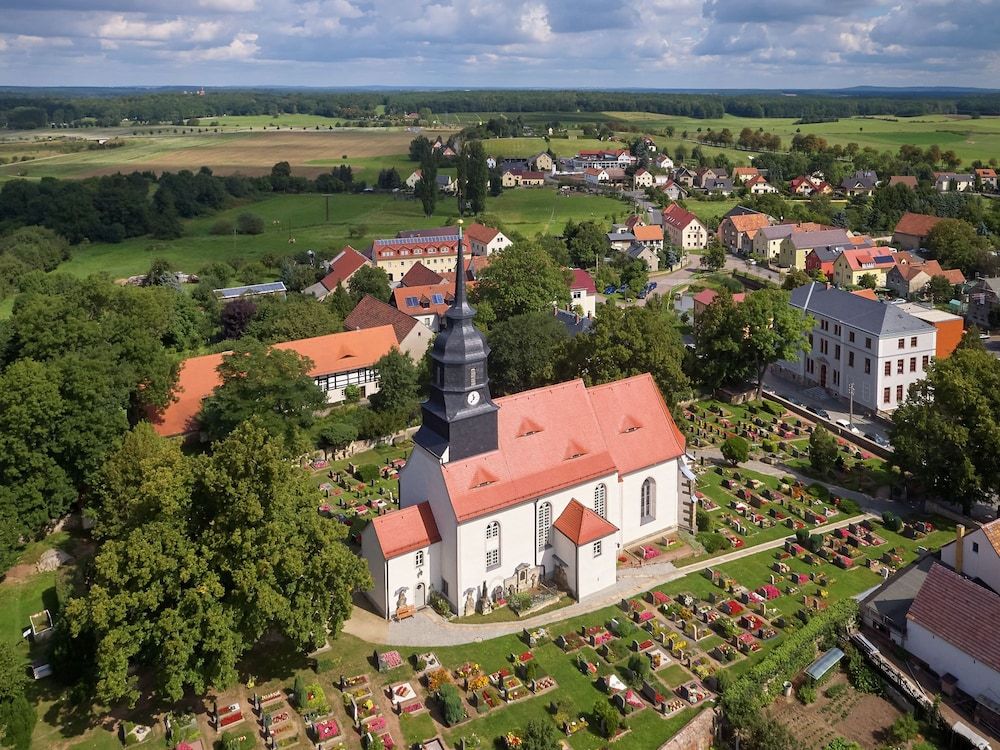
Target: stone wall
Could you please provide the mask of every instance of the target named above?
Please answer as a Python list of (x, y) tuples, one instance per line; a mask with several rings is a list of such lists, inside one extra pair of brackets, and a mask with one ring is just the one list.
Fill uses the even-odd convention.
[(710, 750), (713, 742), (715, 725), (715, 710), (707, 709), (702, 711), (679, 732), (658, 750)]

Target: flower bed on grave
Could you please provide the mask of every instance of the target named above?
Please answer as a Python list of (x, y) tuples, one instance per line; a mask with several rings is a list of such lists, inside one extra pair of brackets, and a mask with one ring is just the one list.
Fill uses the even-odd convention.
[(671, 598), (663, 592), (656, 590), (647, 592), (645, 594), (647, 602), (657, 607), (671, 602)]
[(550, 676), (545, 676), (535, 680), (534, 684), (536, 692), (541, 692), (555, 687), (557, 682)]
[(644, 610), (642, 611), (632, 613), (633, 621), (639, 624), (643, 624), (653, 619), (655, 615), (651, 610)]
[(649, 657), (651, 670), (656, 671), (670, 664), (671, 660), (661, 649), (654, 649), (646, 653), (648, 658)]
[(282, 690), (277, 690), (260, 697), (260, 705), (263, 707), (267, 707), (285, 699), (286, 695)]
[(220, 716), (218, 721), (220, 730), (234, 725), (245, 720), (245, 716), (238, 708), (237, 710)]
[(288, 720), (289, 716), (289, 711), (286, 709), (279, 709), (265, 715), (271, 726)]
[(655, 558), (661, 555), (661, 551), (656, 547), (652, 545), (642, 545), (639, 549), (641, 558), (644, 562)]
[(478, 690), (472, 694), (472, 701), (476, 708), (484, 711), (488, 710), (492, 710), (500, 706), (503, 702), (499, 695), (494, 689), (488, 687)]
[(567, 735), (571, 736), (587, 728), (588, 724), (585, 718), (581, 716), (577, 719), (569, 720), (564, 723), (564, 730)]
[(378, 668), (380, 672), (389, 671), (403, 666), (403, 659), (397, 650), (382, 652), (377, 653), (377, 657)]
[(329, 708), (324, 689), (317, 683), (313, 683), (305, 686), (304, 691), (304, 700), (301, 705), (297, 707), (300, 713), (305, 714), (324, 715), (329, 712)]
[(575, 632), (571, 632), (558, 636), (555, 644), (565, 652), (571, 652), (583, 647), (586, 642), (581, 634)]
[(385, 750), (391, 750), (395, 747), (395, 743), (390, 732), (386, 732), (379, 735), (379, 739), (380, 739)]
[(368, 718), (362, 722), (362, 730), (372, 734), (378, 734), (386, 730), (387, 725), (387, 721), (385, 717), (380, 715), (376, 715)]
[(340, 729), (338, 723), (333, 719), (328, 719), (323, 721), (317, 722), (313, 726), (316, 742), (322, 742), (332, 739), (340, 735)]
[(453, 682), (450, 674), (444, 667), (425, 673), (425, 679), (429, 692), (436, 693), (442, 685)]
[(501, 687), (504, 680), (511, 676), (513, 674), (508, 668), (504, 667), (489, 675), (490, 682), (497, 687)]
[(277, 727), (271, 727), (269, 731), (273, 737), (277, 738), (283, 735), (287, 735), (291, 732), (295, 732), (296, 728), (295, 723), (287, 722)]
[(441, 663), (437, 657), (433, 652), (427, 652), (422, 654), (418, 655), (417, 660), (418, 666), (421, 662), (424, 666), (420, 671), (427, 671), (437, 669), (441, 667)]
[(425, 709), (425, 705), (421, 701), (417, 700), (402, 706), (401, 713), (412, 715)]
[(503, 737), (505, 746), (508, 750), (516, 750), (522, 747), (523, 741), (521, 737), (515, 733), (511, 732), (507, 732)]
[(525, 664), (530, 661), (534, 660), (534, 654), (530, 651), (526, 651), (515, 657), (512, 653), (511, 657), (511, 661), (515, 661), (520, 664)]
[(477, 675), (469, 679), (466, 687), (468, 691), (475, 692), (487, 687), (490, 683), (489, 676), (482, 674), (477, 674)]

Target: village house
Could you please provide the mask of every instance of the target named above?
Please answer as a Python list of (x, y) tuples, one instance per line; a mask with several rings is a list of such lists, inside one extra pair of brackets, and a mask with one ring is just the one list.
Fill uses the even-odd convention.
[(851, 238), (844, 229), (827, 229), (819, 231), (794, 231), (782, 240), (779, 252), (778, 265), (783, 268), (805, 269), (805, 259), (809, 252), (815, 248), (820, 247), (838, 248), (851, 246)]
[(437, 333), (446, 323), (444, 315), (453, 301), (454, 282), (443, 279), (437, 283), (396, 287), (392, 292), (392, 304), (396, 309), (419, 322), (432, 332)]
[(547, 152), (543, 151), (533, 156), (529, 159), (529, 164), (534, 171), (544, 173), (551, 173), (555, 171), (555, 163), (551, 155)]
[(897, 306), (870, 299), (819, 283), (813, 282), (792, 290), (791, 305), (814, 319), (814, 327), (809, 337), (809, 347), (796, 362), (780, 362), (777, 368), (799, 383), (818, 385), (842, 399), (847, 400), (854, 385), (854, 407), (872, 413), (890, 413), (905, 401), (909, 386), (925, 377), (927, 369), (936, 355), (936, 327), (931, 324), (899, 310)]
[(213, 295), (222, 302), (240, 299), (276, 296), (285, 300), (288, 291), (283, 281), (276, 281), (232, 287), (213, 289)]
[(438, 174), (436, 177), (437, 186), (439, 191), (446, 194), (454, 194), (457, 192), (458, 184), (455, 178), (449, 175), (443, 174)]
[(606, 234), (609, 247), (612, 251), (625, 252), (635, 241), (635, 236), (633, 232), (629, 231), (626, 225), (615, 225), (612, 231)]
[(708, 232), (705, 226), (695, 215), (678, 204), (674, 203), (665, 208), (662, 213), (662, 224), (669, 238), (670, 244), (684, 251), (695, 249), (704, 249), (708, 242)]
[(913, 190), (918, 189), (918, 181), (916, 176), (908, 175), (894, 175), (889, 178), (888, 184), (889, 188), (898, 185), (903, 185)]
[(855, 172), (852, 176), (844, 178), (840, 187), (843, 194), (849, 197), (853, 197), (861, 195), (870, 197), (873, 193), (879, 182), (878, 177), (876, 172), (871, 170)]
[(973, 190), (975, 185), (975, 176), (972, 174), (963, 174), (951, 172), (935, 172), (935, 189), (939, 192), (964, 192)]
[(991, 167), (986, 168), (979, 168), (975, 169), (975, 176), (984, 190), (997, 192), (998, 186), (998, 176), (996, 170)]
[(708, 167), (699, 167), (694, 174), (694, 187), (705, 188), (707, 183), (718, 179), (728, 177), (725, 170)]
[(890, 248), (864, 247), (852, 247), (845, 249), (839, 254), (834, 263), (833, 283), (842, 288), (860, 286), (865, 276), (873, 277), (877, 288), (885, 287), (887, 273), (895, 267), (896, 262)]
[(952, 285), (963, 284), (966, 280), (960, 269), (945, 271), (936, 260), (928, 260), (917, 263), (897, 263), (887, 272), (885, 286), (897, 296), (905, 299), (909, 299), (921, 292), (934, 276), (941, 276), (948, 280)]
[(759, 170), (754, 167), (748, 167), (741, 166), (733, 168), (732, 177), (734, 184), (744, 185), (754, 179), (761, 176)]
[(431, 347), (432, 373), (429, 397), (422, 406), (422, 423), (400, 477), (400, 510), (375, 517), (362, 533), (362, 556), (368, 563), (374, 585), (366, 594), (383, 618), (428, 605), (433, 594), (443, 597), (454, 611), (463, 615), (489, 611), (502, 599), (537, 588), (544, 580), (567, 589), (581, 600), (616, 583), (618, 549), (678, 529), (687, 506), (681, 492), (685, 443), (652, 377), (647, 374), (588, 389), (579, 379), (494, 400), (490, 395), (486, 340), (473, 324), (475, 312), (468, 303), (462, 275), (458, 275), (448, 325)]
[(901, 217), (894, 230), (892, 240), (900, 249), (914, 251), (926, 247), (926, 240), (931, 229), (942, 219), (939, 217), (908, 212)]
[(468, 241), (473, 256), (491, 256), (514, 243), (505, 234), (498, 229), (478, 223), (471, 223), (465, 231), (465, 235)]
[(710, 178), (703, 181), (702, 188), (705, 193), (726, 196), (731, 195), (735, 189), (729, 177), (720, 177)]
[(824, 180), (814, 175), (812, 176), (800, 176), (795, 178), (790, 181), (789, 189), (791, 194), (804, 197), (808, 197), (814, 194), (825, 195), (832, 195), (834, 191), (832, 186)]
[(584, 169), (583, 173), (585, 182), (589, 185), (593, 185), (594, 186), (606, 184), (611, 180), (607, 169), (593, 167)]
[(633, 176), (633, 189), (642, 189), (652, 187), (655, 181), (653, 175), (648, 170), (640, 168)]
[(633, 226), (632, 231), (635, 241), (657, 253), (663, 249), (664, 237), (664, 233), (662, 227), (658, 225), (647, 225), (638, 223)]
[(417, 185), (422, 178), (422, 174), (421, 170), (417, 169), (417, 170), (412, 171), (405, 181), (407, 188), (411, 190), (415, 190)]
[(623, 169), (635, 163), (636, 159), (627, 149), (618, 149), (614, 150), (582, 150), (568, 162), (576, 169), (585, 170), (589, 168), (606, 169), (614, 167)]
[(328, 273), (318, 282), (304, 289), (302, 293), (312, 295), (321, 301), (335, 291), (338, 285), (342, 285), (346, 290), (351, 277), (362, 267), (370, 264), (370, 260), (348, 244), (329, 264)]
[(895, 305), (903, 312), (909, 314), (934, 326), (937, 332), (936, 339), (936, 358), (940, 360), (949, 357), (958, 346), (965, 332), (964, 320), (961, 316), (946, 312), (933, 307), (930, 303), (925, 304), (916, 302), (899, 302)]
[(685, 167), (679, 167), (674, 174), (674, 180), (679, 184), (687, 188), (694, 187), (696, 176), (695, 172)]
[(631, 244), (629, 248), (625, 251), (631, 258), (640, 260), (645, 263), (649, 273), (654, 273), (659, 270), (659, 253), (648, 244), (636, 241)]
[(542, 171), (531, 171), (516, 169), (506, 169), (501, 176), (501, 183), (504, 188), (527, 187), (540, 187), (544, 185), (545, 175)]
[(721, 220), (717, 234), (719, 241), (729, 252), (749, 255), (752, 251), (754, 238), (758, 230), (768, 226), (772, 223), (770, 217), (766, 214), (745, 209), (737, 214), (734, 209)]
[[(420, 230), (408, 230), (399, 232), (396, 237), (387, 239), (376, 239), (369, 250), (369, 258), (374, 265), (387, 273), (391, 282), (399, 282), (415, 263), (419, 262), (431, 270), (439, 273), (449, 271), (454, 267), (457, 250), (458, 227), (450, 226)], [(468, 236), (464, 239), (466, 249), (471, 250), (474, 256), (478, 249), (484, 249), (487, 255), (500, 245), (505, 246), (511, 242), (504, 236), (501, 240), (495, 235), (490, 243), (478, 243), (474, 248)], [(474, 224), (468, 228), (474, 237), (485, 236), (494, 230)]]
[(779, 192), (777, 188), (768, 183), (766, 179), (759, 174), (744, 181), (743, 185), (748, 190), (750, 194), (756, 195), (767, 194), (775, 194)]
[[(695, 294), (692, 299), (693, 303), (692, 314), (693, 324), (696, 329), (699, 317), (718, 298), (719, 293), (710, 288), (706, 288)], [(731, 295), (733, 302), (738, 304), (746, 298), (746, 293), (736, 293)]]
[(986, 331), (995, 326), (998, 314), (994, 312), (1000, 305), (1000, 277), (977, 278), (968, 293), (969, 301), (966, 313), (966, 319), (968, 323)]
[(834, 265), (836, 260), (843, 251), (843, 247), (828, 247), (823, 246), (812, 249), (808, 252), (805, 259), (805, 272), (816, 279), (816, 274), (822, 274), (826, 280), (832, 280), (834, 276)]
[(753, 239), (752, 252), (754, 256), (769, 263), (774, 262), (778, 260), (782, 242), (794, 232), (804, 232), (819, 231), (834, 228), (825, 225), (809, 222), (803, 222), (796, 224), (786, 223), (763, 227), (757, 231)]
[[(345, 388), (356, 385), (362, 398), (367, 398), (378, 391), (379, 384), (374, 365), (381, 358), (399, 345), (393, 325), (384, 326), (279, 343), (272, 347), (277, 350), (292, 351), (309, 359), (311, 364), (308, 374), (324, 394), (328, 404), (340, 403), (346, 400)], [(197, 417), (201, 410), (204, 399), (210, 396), (223, 382), (218, 369), (229, 352), (187, 358), (181, 363), (173, 393), (174, 399), (164, 408), (150, 415), (150, 420), (156, 432), (165, 437), (188, 435), (198, 432)]]
[(570, 286), (571, 308), (574, 312), (579, 307), (579, 313), (586, 317), (592, 317), (596, 311), (596, 287), (593, 277), (584, 269), (572, 268), (571, 273)]
[(344, 320), (344, 328), (348, 331), (357, 331), (392, 326), (400, 350), (407, 355), (415, 362), (420, 362), (433, 338), (433, 332), (418, 320), (385, 303), (369, 295), (365, 295)]
[(653, 160), (653, 165), (656, 169), (670, 171), (674, 169), (674, 161), (666, 154), (658, 154)]

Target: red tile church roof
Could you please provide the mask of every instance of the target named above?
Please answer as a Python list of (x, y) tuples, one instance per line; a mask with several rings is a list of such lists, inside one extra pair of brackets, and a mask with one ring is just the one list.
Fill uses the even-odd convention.
[(443, 474), (457, 521), (461, 522), (611, 474), (623, 475), (679, 457), (684, 451), (684, 439), (677, 428), (652, 377), (647, 374), (588, 389), (580, 379), (497, 399), (499, 450), (444, 464)]
[(384, 558), (388, 560), (428, 546), (441, 540), (439, 532), (429, 503), (423, 502), (416, 505), (373, 518), (371, 523)]
[(584, 545), (607, 537), (617, 532), (618, 528), (592, 510), (584, 506), (574, 498), (559, 516), (553, 526), (577, 546)]

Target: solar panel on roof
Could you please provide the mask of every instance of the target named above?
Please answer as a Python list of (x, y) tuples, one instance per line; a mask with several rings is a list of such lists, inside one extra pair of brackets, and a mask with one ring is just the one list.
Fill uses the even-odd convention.
[(417, 297), (413, 296), (409, 296), (411, 297), (406, 297), (406, 306), (418, 306), (419, 302)]
[(432, 302), (435, 304), (442, 304), (444, 301), (443, 295), (439, 294), (432, 294)]

